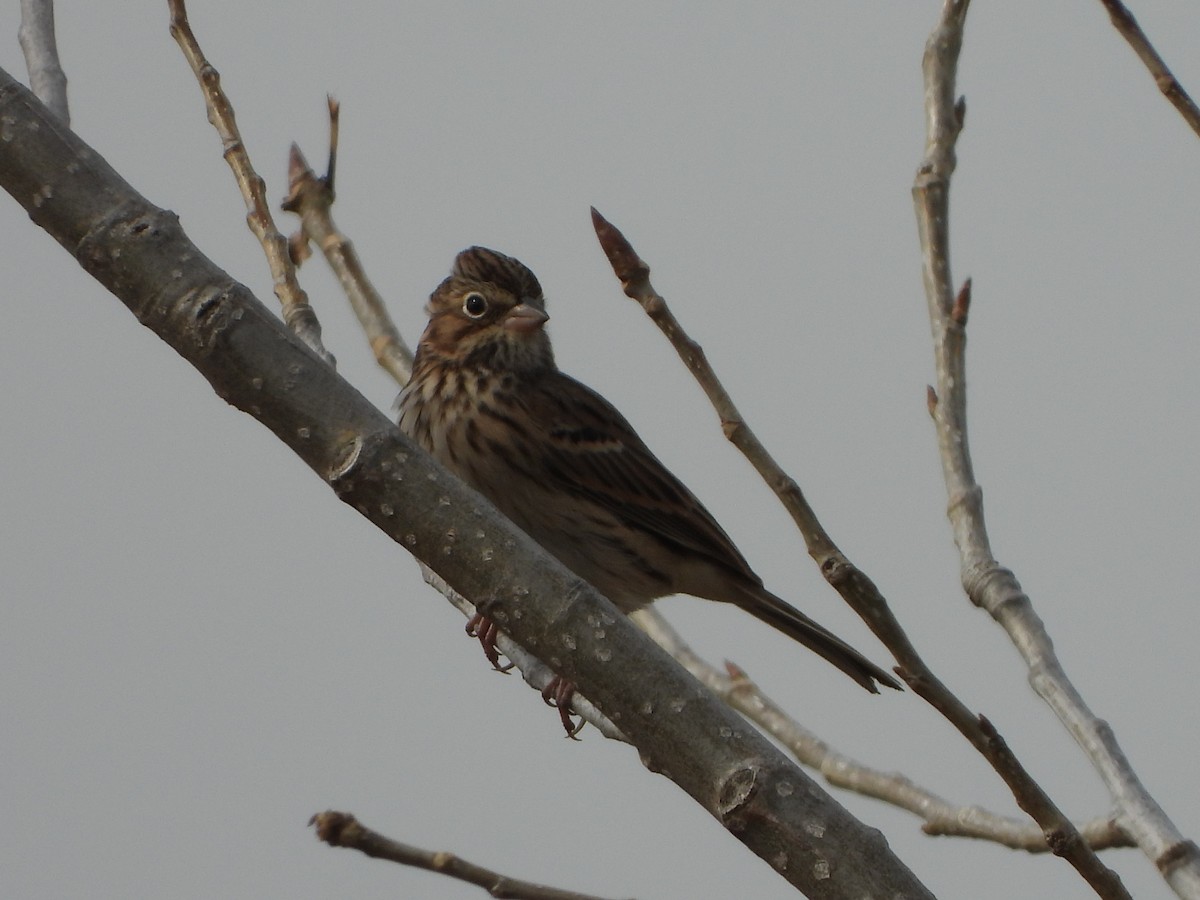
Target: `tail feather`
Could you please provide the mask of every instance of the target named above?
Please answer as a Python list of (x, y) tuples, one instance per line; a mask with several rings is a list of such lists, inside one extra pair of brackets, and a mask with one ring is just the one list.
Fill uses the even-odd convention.
[(900, 683), (890, 674), (870, 661), (844, 641), (781, 599), (762, 588), (747, 587), (737, 601), (737, 605), (767, 624), (802, 644), (835, 666), (870, 692), (879, 693), (876, 683), (898, 690), (902, 689)]

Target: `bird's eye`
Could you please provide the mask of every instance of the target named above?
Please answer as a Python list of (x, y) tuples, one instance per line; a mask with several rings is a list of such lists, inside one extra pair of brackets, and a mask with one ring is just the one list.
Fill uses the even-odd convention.
[(473, 318), (479, 318), (487, 311), (488, 305), (487, 300), (480, 294), (474, 292), (466, 295), (463, 302), (463, 309), (466, 314)]

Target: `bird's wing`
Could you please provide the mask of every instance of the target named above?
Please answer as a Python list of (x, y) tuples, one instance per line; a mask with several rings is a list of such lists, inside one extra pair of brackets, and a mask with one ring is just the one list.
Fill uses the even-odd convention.
[(665, 542), (700, 555), (755, 582), (761, 583), (730, 538), (694, 494), (655, 457), (624, 417), (600, 395), (566, 375), (555, 372), (553, 378), (542, 378), (535, 396), (525, 395), (524, 399), (538, 407), (530, 411), (544, 429), (545, 449), (540, 471), (560, 489), (601, 506), (624, 523)]

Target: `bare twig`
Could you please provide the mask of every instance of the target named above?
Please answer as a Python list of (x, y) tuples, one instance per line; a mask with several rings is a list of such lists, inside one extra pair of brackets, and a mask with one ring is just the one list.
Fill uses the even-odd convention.
[(351, 814), (333, 811), (314, 814), (308, 824), (315, 826), (317, 838), (331, 846), (355, 849), (371, 857), (428, 870), (484, 888), (490, 896), (512, 900), (600, 900), (600, 898), (509, 877), (469, 862), (447, 851), (429, 851), (395, 841), (364, 826)]
[(1157, 86), (1196, 134), (1200, 137), (1200, 110), (1175, 77), (1142, 30), (1131, 12), (1121, 0), (1099, 0), (1108, 12), (1113, 24), (1130, 45), (1149, 71)]
[(299, 287), (294, 267), (287, 251), (287, 242), (275, 226), (266, 197), (265, 184), (253, 167), (237, 126), (232, 105), (221, 87), (219, 73), (205, 58), (188, 21), (184, 0), (168, 0), (170, 15), (170, 33), (179, 45), (199, 82), (211, 122), (222, 140), (225, 158), (233, 172), (247, 207), (247, 225), (262, 244), (274, 282), (274, 291), (281, 304), (284, 323), (328, 364), (334, 365), (334, 358), (323, 348), (320, 325), (304, 291)]
[(626, 237), (596, 210), (591, 208), (593, 224), (600, 243), (626, 295), (638, 302), (672, 344), (703, 390), (717, 413), (725, 436), (746, 456), (792, 517), (804, 539), (809, 554), (817, 564), (823, 576), (889, 648), (908, 643), (903, 631), (888, 609), (886, 602), (872, 581), (844, 555), (820, 522), (796, 481), (788, 475), (770, 454), (746, 422), (710, 365), (701, 346), (687, 335), (649, 279), (650, 268), (638, 255)]
[[(969, 451), (966, 417), (965, 327), (971, 294), (969, 282), (956, 292), (949, 269), (949, 184), (955, 165), (955, 145), (965, 117), (965, 103), (955, 96), (956, 73), (967, 0), (945, 0), (942, 15), (927, 44), (924, 61), (927, 126), (926, 152), (915, 179), (913, 194), (923, 258), (923, 272), (934, 343), (937, 386), (926, 394), (936, 428), (948, 498), (948, 514), (960, 555), (962, 584), (968, 596), (1004, 627), (1029, 665), (1031, 683), (1058, 715), (1098, 768), (1118, 806), (1120, 824), (1155, 862), (1179, 896), (1200, 897), (1196, 846), (1183, 838), (1138, 781), (1107, 725), (1094, 717), (1066, 677), (1043, 626), (1013, 573), (998, 564), (991, 551), (984, 520), (981, 489), (975, 479)], [(1046, 808), (1031, 812), (1047, 832), (1057, 853), (1066, 856), (1102, 896), (1126, 896), (1118, 878), (1097, 861), (1061, 814)]]
[(650, 268), (619, 230), (593, 208), (591, 214), (598, 239), (626, 295), (640, 304), (651, 319), (664, 333), (705, 392), (718, 415), (725, 435), (749, 460), (792, 517), (802, 535), (809, 553), (825, 578), (896, 656), (901, 665), (919, 665), (919, 657), (878, 589), (867, 575), (847, 558), (824, 528), (797, 483), (773, 458), (744, 419), (708, 361), (701, 346), (688, 336), (650, 280)]
[(55, 113), (64, 123), (69, 125), (69, 112), (67, 96), (67, 80), (58, 55), (55, 33), (53, 0), (21, 0), (21, 22), (18, 33), (18, 39), (24, 55), (30, 78), (30, 85), (35, 95)]
[[(1009, 787), (1019, 805), (1045, 829), (1048, 822), (1055, 827), (1046, 830), (1046, 842), (1059, 856), (1068, 853), (1076, 859), (1096, 859), (1070, 823), (1020, 763), (1004, 741), (986, 719), (973, 713), (938, 679), (920, 657), (873, 582), (840, 551), (815, 516), (795, 482), (781, 470), (747, 426), (696, 343), (687, 336), (649, 280), (650, 269), (620, 232), (593, 209), (593, 221), (601, 244), (626, 294), (639, 302), (672, 343), (705, 390), (721, 418), (726, 434), (747, 456), (767, 483), (774, 487), (803, 534), (811, 554), (829, 581), (889, 648), (901, 665), (897, 670), (911, 689), (937, 710), (984, 756)], [(965, 298), (959, 308), (959, 316), (965, 321), (967, 305)], [(1101, 896), (1120, 898), (1126, 895), (1116, 891)]]
[(335, 226), (331, 214), (337, 143), (338, 104), (330, 97), (329, 102), (331, 129), (328, 170), (324, 177), (315, 176), (298, 147), (293, 143), (289, 160), (289, 191), (281, 208), (300, 216), (301, 228), (291, 239), (292, 254), (297, 263), (305, 256), (309, 242), (316, 244), (336, 276), (360, 322), (377, 362), (403, 387), (411, 373), (413, 354), (387, 312), (384, 302), (370, 281), (352, 244)]
[[(957, 806), (902, 775), (873, 769), (832, 747), (796, 721), (765, 694), (740, 666), (726, 661), (724, 670), (718, 669), (696, 654), (657, 611), (648, 607), (631, 615), (639, 626), (706, 686), (787, 748), (800, 763), (820, 772), (829, 784), (870, 797), (908, 811), (923, 819), (922, 830), (931, 835), (962, 837), (986, 840), (1014, 849), (1040, 854), (1049, 850), (1043, 831), (1028, 820), (1002, 816), (977, 806)], [(1079, 826), (1080, 832), (1095, 850), (1133, 845), (1113, 816), (1101, 816)]]

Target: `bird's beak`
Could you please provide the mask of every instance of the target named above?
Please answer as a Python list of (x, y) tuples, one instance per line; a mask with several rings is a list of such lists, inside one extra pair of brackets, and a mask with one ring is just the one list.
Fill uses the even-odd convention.
[(548, 320), (548, 315), (542, 311), (525, 303), (521, 303), (512, 309), (503, 320), (503, 327), (507, 330), (521, 334), (531, 333), (540, 329)]

